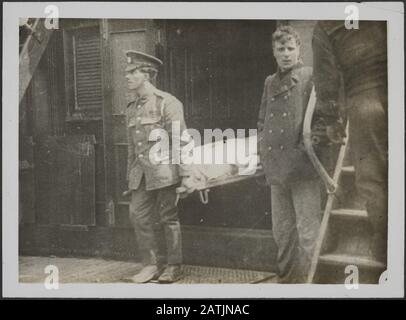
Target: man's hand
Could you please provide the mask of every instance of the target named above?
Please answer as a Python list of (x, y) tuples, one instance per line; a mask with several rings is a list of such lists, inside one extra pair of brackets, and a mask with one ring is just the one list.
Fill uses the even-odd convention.
[(332, 143), (339, 144), (343, 145), (345, 142), (344, 140), (346, 136), (345, 127), (344, 129), (343, 121), (340, 119), (335, 123), (326, 127), (326, 133), (329, 139)]
[(190, 194), (194, 192), (196, 188), (195, 185), (193, 178), (188, 176), (186, 176), (182, 178), (182, 179), (181, 185), (176, 190), (178, 194), (179, 194), (181, 199), (185, 198)]

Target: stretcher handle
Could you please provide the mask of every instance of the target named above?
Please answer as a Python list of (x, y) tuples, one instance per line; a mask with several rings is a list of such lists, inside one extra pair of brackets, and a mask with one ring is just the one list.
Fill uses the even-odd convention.
[(311, 125), (313, 114), (315, 109), (316, 101), (316, 94), (313, 86), (305, 115), (303, 127), (303, 139), (306, 151), (316, 171), (319, 175), (324, 183), (328, 194), (332, 194), (336, 192), (338, 186), (336, 181), (333, 180), (329, 175), (324, 167), (318, 158), (313, 148), (312, 134), (311, 129)]
[[(203, 190), (199, 190), (199, 194), (200, 200), (203, 204), (207, 204), (209, 202), (209, 198), (208, 193), (210, 190), (211, 189), (205, 189)], [(177, 198), (176, 196), (175, 204), (177, 205), (178, 202), (180, 198), (180, 194), (185, 192), (186, 190), (186, 188), (184, 187), (178, 187), (177, 189), (176, 187)]]

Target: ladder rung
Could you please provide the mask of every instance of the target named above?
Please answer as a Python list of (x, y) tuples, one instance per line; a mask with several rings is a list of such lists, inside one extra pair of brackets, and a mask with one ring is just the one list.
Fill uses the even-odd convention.
[(342, 173), (345, 174), (353, 174), (355, 173), (355, 169), (354, 166), (343, 166), (342, 169)]
[(327, 254), (319, 256), (319, 261), (326, 264), (341, 265), (355, 265), (359, 267), (374, 268), (384, 269), (385, 268), (384, 264), (369, 257), (365, 256), (352, 256), (344, 254)]
[(334, 216), (346, 217), (353, 218), (367, 218), (368, 216), (367, 212), (366, 210), (350, 209), (335, 209), (331, 211), (331, 214)]

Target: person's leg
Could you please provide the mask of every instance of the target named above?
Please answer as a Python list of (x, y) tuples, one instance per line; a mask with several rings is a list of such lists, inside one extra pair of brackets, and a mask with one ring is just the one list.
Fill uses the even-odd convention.
[(154, 192), (148, 191), (145, 190), (145, 180), (143, 179), (138, 189), (132, 191), (130, 206), (130, 219), (133, 225), (138, 248), (144, 265), (156, 265), (157, 263), (158, 248), (155, 233), (157, 219), (153, 212), (154, 210), (156, 200)]
[(384, 91), (373, 90), (369, 90), (358, 96), (351, 98), (351, 108), (349, 113), (350, 129), (350, 138), (352, 145), (352, 152), (356, 178), (356, 185), (360, 196), (366, 201), (366, 207), (371, 224), (373, 228), (373, 236), (371, 244), (371, 248), (376, 258), (386, 262), (387, 242), (387, 202), (388, 182), (387, 178), (388, 162), (388, 153), (387, 98)]
[(319, 233), (321, 218), (321, 202), (320, 183), (318, 179), (295, 182), (291, 184), (292, 195), (296, 216), (296, 223), (299, 241), (298, 246), (300, 266), (298, 277), (298, 282), (305, 282)]
[(183, 260), (182, 251), (182, 242), (181, 229), (179, 220), (177, 207), (175, 203), (176, 199), (176, 185), (157, 190), (157, 210), (159, 214), (161, 224), (163, 228), (166, 242), (167, 262), (167, 266), (159, 279), (160, 282), (173, 282), (178, 280), (181, 276), (181, 265)]
[(297, 262), (297, 235), (295, 215), (290, 191), (286, 186), (278, 185), (271, 185), (272, 222), (272, 226), (273, 236), (278, 248), (277, 262), (279, 271), (278, 273), (279, 283), (285, 283), (294, 282)]
[(180, 224), (178, 214), (178, 210), (175, 204), (176, 198), (176, 186), (171, 186), (161, 189), (157, 190), (157, 204), (158, 208), (157, 210), (159, 214), (161, 224), (162, 224), (165, 235), (167, 250), (167, 260), (168, 264), (182, 264), (182, 241)]

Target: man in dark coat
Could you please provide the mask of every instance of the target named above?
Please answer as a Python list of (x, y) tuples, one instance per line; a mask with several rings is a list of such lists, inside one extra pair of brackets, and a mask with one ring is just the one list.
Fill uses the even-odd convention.
[(387, 44), (386, 23), (382, 21), (359, 21), (359, 29), (346, 29), (344, 21), (320, 21), (315, 26), (313, 38), (314, 70), (314, 78), (318, 104), (318, 108), (322, 114), (328, 126), (327, 133), (332, 141), (340, 140), (339, 109), (339, 92), (341, 85), (341, 76), (344, 83), (345, 101), (350, 130), (349, 135), (353, 162), (355, 168), (356, 184), (359, 194), (365, 201), (368, 214), (373, 230), (373, 235), (371, 243), (371, 250), (376, 259), (386, 263), (387, 241), (387, 177), (388, 161), (387, 153), (388, 149), (387, 106)]
[[(154, 280), (161, 282), (175, 282), (181, 277), (182, 249), (181, 232), (176, 203), (176, 188), (182, 177), (186, 175), (179, 159), (174, 158), (180, 151), (182, 134), (186, 128), (184, 119), (182, 103), (172, 95), (157, 89), (152, 83), (162, 62), (158, 59), (147, 54), (135, 51), (127, 51), (128, 64), (126, 70), (126, 78), (130, 89), (135, 91), (138, 97), (127, 106), (128, 158), (128, 168), (127, 173), (128, 187), (131, 192), (130, 214), (144, 268), (131, 279), (135, 282), (142, 283)], [(165, 137), (168, 147), (158, 148), (160, 152), (153, 153), (158, 138)], [(166, 261), (163, 261), (159, 243), (162, 236), (166, 245)], [(161, 267), (163, 263), (167, 264), (163, 271)], [(178, 143), (180, 148), (174, 151)], [(161, 137), (162, 130), (165, 134)]]
[(312, 86), (311, 78), (312, 74), (312, 68), (303, 66), (299, 59), (300, 47), (300, 37), (292, 27), (284, 26), (275, 31), (272, 38), (273, 50), (278, 66), (277, 72), (266, 79), (259, 114), (258, 128), (260, 156), (261, 161), (264, 167), (266, 179), (271, 188), (272, 214), (272, 225), (273, 235), (278, 247), (278, 281), (282, 283), (300, 283), (305, 281), (319, 231), (321, 204), (319, 179), (305, 151), (302, 138), (302, 129), (305, 112)]

